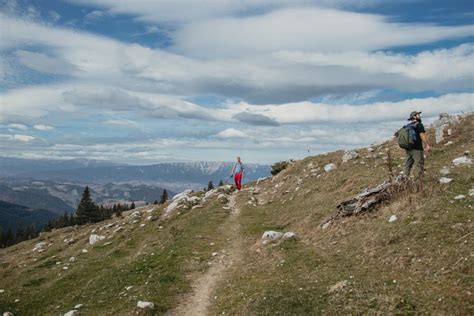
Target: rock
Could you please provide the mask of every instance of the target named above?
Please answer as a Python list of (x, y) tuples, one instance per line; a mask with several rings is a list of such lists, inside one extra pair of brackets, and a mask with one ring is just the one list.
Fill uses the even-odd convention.
[(8, 312), (4, 312), (3, 315), (4, 316), (13, 316), (15, 315), (11, 312), (7, 311)]
[(154, 309), (154, 303), (145, 301), (138, 301), (137, 306), (139, 308), (151, 310)]
[(82, 253), (88, 253), (88, 250), (86, 249), (82, 249)]
[(275, 241), (282, 238), (284, 234), (280, 232), (272, 231), (265, 231), (263, 235), (262, 234), (262, 239), (264, 240)]
[(351, 160), (355, 159), (359, 157), (359, 155), (356, 151), (350, 150), (352, 151), (346, 151), (342, 157), (342, 160), (344, 163)]
[(466, 156), (461, 156), (463, 157), (459, 157), (453, 160), (452, 162), (454, 166), (469, 165), (473, 164), (472, 163), (472, 159)]
[(366, 150), (368, 150), (368, 152), (373, 152), (376, 150), (370, 147)]
[(451, 145), (454, 143), (452, 141), (448, 141), (448, 142), (443, 145), (445, 146)]
[(46, 246), (46, 242), (40, 242), (38, 243), (37, 243), (33, 249), (33, 252), (40, 252), (44, 251), (44, 247)]
[(448, 175), (449, 173), (450, 175), (450, 171), (448, 167), (444, 166), (440, 171), (440, 175), (441, 174), (444, 176)]
[[(439, 115), (439, 119), (433, 122), (433, 126), (435, 129), (435, 142), (438, 143), (442, 142), (444, 139), (444, 133), (446, 129), (450, 124), (454, 124), (458, 122), (457, 118), (446, 113), (442, 113)], [(448, 129), (448, 135), (451, 134)]]
[(74, 309), (77, 310), (83, 307), (85, 305), (83, 304), (78, 304), (76, 305), (75, 305)]
[(297, 237), (296, 233), (292, 232), (287, 232), (281, 237), (286, 240), (291, 239), (296, 239)]
[(0, 294), (2, 294), (6, 291), (4, 289), (0, 289)]
[(397, 216), (395, 215), (391, 215), (388, 221), (390, 223), (397, 221)]
[(442, 184), (447, 184), (451, 182), (452, 182), (453, 179), (445, 177), (441, 177), (439, 180), (439, 183)]
[(325, 223), (320, 227), (324, 230), (327, 229), (330, 225), (331, 222), (329, 221)]
[(472, 197), (474, 196), (474, 188), (473, 188), (469, 190), (468, 194), (471, 198)]
[(329, 172), (334, 170), (337, 169), (336, 165), (333, 163), (331, 163), (324, 166), (324, 168), (325, 172)]
[(330, 293), (339, 292), (343, 290), (348, 285), (348, 281), (347, 280), (343, 280), (330, 287), (329, 291)]
[(218, 255), (218, 252), (213, 252), (212, 255), (214, 257)]
[(64, 314), (64, 316), (73, 316), (77, 315), (78, 311), (74, 309), (75, 310), (71, 310)]
[(227, 203), (228, 201), (228, 199), (226, 195), (222, 193), (220, 194), (219, 194), (217, 198), (219, 201), (219, 202), (223, 203)]
[(89, 244), (93, 245), (94, 244), (97, 242), (105, 239), (105, 236), (93, 234), (91, 234), (89, 238)]
[(260, 182), (266, 181), (264, 180), (268, 179), (268, 177), (259, 177), (256, 183), (257, 186)]
[(69, 262), (75, 262), (76, 260), (76, 258), (75, 257), (71, 257), (69, 260)]
[(466, 196), (464, 195), (458, 195), (453, 198), (456, 200), (461, 200), (466, 198)]

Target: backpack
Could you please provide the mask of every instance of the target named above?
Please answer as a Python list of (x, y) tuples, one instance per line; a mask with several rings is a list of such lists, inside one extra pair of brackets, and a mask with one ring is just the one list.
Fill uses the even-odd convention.
[(417, 139), (417, 135), (415, 127), (416, 127), (417, 123), (417, 122), (413, 123), (410, 123), (404, 126), (395, 133), (395, 137), (396, 136), (398, 141), (399, 147), (407, 150), (411, 150), (413, 147)]

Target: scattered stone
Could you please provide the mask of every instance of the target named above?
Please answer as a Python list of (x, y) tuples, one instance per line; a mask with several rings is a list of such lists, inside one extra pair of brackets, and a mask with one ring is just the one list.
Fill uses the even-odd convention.
[(474, 196), (474, 188), (473, 188), (469, 190), (468, 194), (471, 198), (472, 197)]
[(4, 312), (3, 315), (4, 316), (13, 316), (15, 315), (11, 312), (7, 311), (8, 312)]
[(82, 249), (82, 253), (88, 253), (88, 250), (86, 249)]
[(213, 252), (212, 255), (214, 257), (218, 255), (218, 252)]
[(439, 180), (439, 183), (442, 184), (447, 184), (453, 181), (453, 179), (445, 177), (441, 177)]
[(74, 309), (77, 310), (83, 307), (85, 305), (83, 304), (78, 304), (76, 305), (75, 305)]
[(219, 201), (219, 202), (223, 203), (227, 203), (228, 201), (228, 199), (226, 195), (222, 193), (220, 194), (219, 194), (217, 198)]
[(333, 163), (331, 163), (324, 166), (324, 168), (325, 172), (329, 172), (334, 170), (337, 169), (336, 165)]
[(142, 301), (138, 301), (137, 306), (139, 308), (151, 310), (154, 309), (154, 303), (150, 302)]
[(343, 163), (344, 163), (351, 160), (355, 159), (359, 157), (359, 155), (356, 151), (350, 150), (352, 151), (346, 151), (342, 157), (342, 159)]
[(440, 173), (444, 176), (448, 175), (449, 173), (450, 175), (450, 171), (448, 167), (444, 166), (443, 167), (440, 171)]
[(129, 286), (127, 287), (126, 288), (127, 292), (128, 291), (132, 289), (133, 287), (134, 286)]
[(140, 226), (141, 227), (145, 227), (146, 226), (143, 222)]
[(369, 152), (373, 152), (376, 150), (370, 147), (367, 149)]
[(397, 216), (395, 215), (391, 215), (388, 221), (390, 222), (388, 223), (391, 223), (397, 221)]
[(452, 162), (454, 166), (469, 165), (473, 164), (472, 163), (472, 159), (466, 156), (461, 156), (463, 157), (459, 157), (453, 160)]
[(343, 280), (330, 287), (329, 292), (332, 293), (339, 292), (341, 291), (348, 286), (348, 282), (347, 280)]
[(327, 229), (330, 225), (331, 221), (327, 221), (329, 222), (324, 223), (321, 227), (323, 230)]
[(452, 145), (453, 143), (453, 141), (448, 141), (448, 142), (443, 145), (445, 146)]
[(286, 240), (291, 239), (296, 239), (297, 237), (296, 233), (292, 232), (287, 232), (281, 237)]
[(93, 234), (91, 234), (89, 238), (89, 244), (93, 245), (94, 244), (97, 242), (105, 239), (105, 236)]
[(0, 289), (0, 294), (2, 294), (6, 291), (4, 289)]
[(40, 242), (38, 243), (37, 243), (33, 249), (33, 252), (40, 252), (44, 251), (44, 247), (46, 246), (46, 242)]
[(76, 258), (75, 257), (71, 257), (69, 260), (69, 262), (75, 262), (76, 260)]
[(466, 196), (464, 195), (458, 195), (453, 198), (456, 200), (461, 200), (466, 198)]
[(74, 310), (76, 309), (72, 310), (71, 310), (64, 314), (64, 316), (73, 316), (77, 315), (78, 311), (79, 310)]
[(275, 241), (282, 238), (284, 234), (280, 232), (272, 231), (265, 231), (263, 235), (262, 234), (262, 239), (264, 240)]
[(68, 268), (69, 267), (65, 266), (64, 265), (63, 270), (68, 270)]

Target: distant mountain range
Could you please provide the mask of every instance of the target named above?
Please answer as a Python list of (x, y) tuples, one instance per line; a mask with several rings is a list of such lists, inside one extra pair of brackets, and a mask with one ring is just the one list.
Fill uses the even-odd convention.
[(20, 227), (25, 227), (33, 224), (37, 230), (45, 225), (48, 221), (57, 217), (57, 214), (47, 210), (29, 208), (24, 206), (6, 202), (0, 200), (0, 229), (5, 231), (9, 229), (15, 231)]
[[(61, 216), (65, 211), (69, 213), (75, 211), (80, 200), (84, 189), (86, 185), (82, 184), (66, 182), (58, 182), (46, 180), (40, 180), (29, 178), (0, 178), (0, 200), (21, 205), (32, 208), (39, 208), (46, 209)], [(130, 203), (134, 201), (139, 205), (159, 199), (164, 189), (160, 187), (151, 185), (119, 184), (107, 183), (109, 184), (90, 184), (91, 195), (93, 200), (98, 204)], [(175, 192), (169, 191), (171, 197)]]
[[(141, 166), (121, 165), (93, 160), (89, 161), (77, 160), (60, 162), (54, 161), (41, 161), (11, 158), (1, 158), (0, 162), (9, 164), (0, 168), (0, 176), (13, 176), (17, 178), (30, 178), (42, 180), (50, 180), (59, 182), (90, 183), (104, 184), (109, 183), (120, 183), (151, 184), (170, 189), (176, 192), (191, 188), (200, 189), (210, 181), (216, 184), (221, 180), (229, 180), (229, 175), (234, 163), (226, 162), (193, 162), (163, 163)], [(270, 174), (270, 165), (245, 164), (246, 172), (245, 181), (251, 181)]]

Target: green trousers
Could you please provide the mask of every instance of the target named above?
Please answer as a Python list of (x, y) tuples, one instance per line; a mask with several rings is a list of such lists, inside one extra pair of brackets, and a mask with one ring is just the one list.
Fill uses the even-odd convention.
[(407, 176), (411, 175), (410, 174), (411, 169), (413, 168), (415, 178), (418, 179), (422, 179), (424, 171), (424, 151), (422, 150), (406, 150), (405, 168), (404, 173)]

